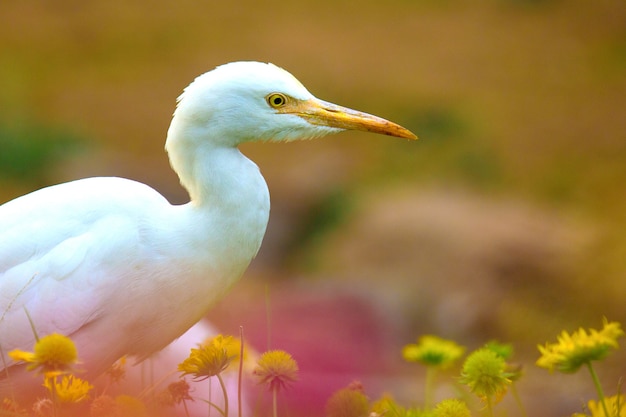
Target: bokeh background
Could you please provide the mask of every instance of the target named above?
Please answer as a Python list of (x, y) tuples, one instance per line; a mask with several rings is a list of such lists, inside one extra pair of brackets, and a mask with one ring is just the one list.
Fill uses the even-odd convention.
[[(44, 186), (87, 176), (124, 176), (150, 184), (177, 204), (187, 200), (162, 148), (177, 96), (194, 77), (222, 63), (238, 60), (270, 61), (294, 73), (317, 97), (392, 119), (421, 136), (417, 143), (351, 131), (318, 141), (283, 144), (247, 144), (242, 150), (261, 167), (272, 192), (272, 214), (264, 247), (241, 283), (208, 316), (225, 333), (237, 334), (243, 325), (247, 340), (259, 350), (271, 347), (289, 350), (299, 362), (302, 378), (282, 400), (285, 415), (320, 415), (331, 392), (359, 379), (372, 399), (388, 391), (406, 405), (422, 404), (423, 369), (401, 361), (400, 348), (425, 333), (434, 333), (474, 349), (491, 339), (512, 343), (527, 375), (517, 385), (531, 415), (567, 415), (582, 409), (583, 402), (596, 396), (588, 375), (553, 375), (534, 366), (537, 344), (552, 340), (563, 329), (601, 326), (602, 316), (626, 323), (626, 7), (623, 0), (524, 0), (260, 1), (141, 1), (0, 1), (0, 202)], [(598, 367), (608, 393), (613, 395), (626, 371), (626, 353), (619, 351)], [(444, 383), (437, 397), (455, 394)], [(497, 407), (503, 412), (514, 405), (509, 398)]]

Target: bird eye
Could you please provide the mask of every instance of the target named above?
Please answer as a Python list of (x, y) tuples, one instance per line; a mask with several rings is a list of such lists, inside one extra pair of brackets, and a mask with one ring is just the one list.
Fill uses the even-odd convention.
[(287, 97), (284, 95), (280, 93), (272, 93), (267, 96), (266, 99), (269, 105), (274, 108), (279, 108), (283, 106), (287, 103)]

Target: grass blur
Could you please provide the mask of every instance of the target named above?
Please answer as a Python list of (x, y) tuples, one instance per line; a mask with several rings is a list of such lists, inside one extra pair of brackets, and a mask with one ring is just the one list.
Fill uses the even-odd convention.
[[(288, 300), (273, 300), (273, 308), (318, 314), (320, 303), (337, 314), (325, 324), (353, 317), (314, 292), (325, 286), (372, 288), (366, 299), (376, 296), (376, 307), (397, 318), (393, 333), (385, 322), (380, 333), (399, 346), (423, 331), (453, 336), (462, 343), (480, 345), (493, 336), (522, 345), (521, 352), (565, 327), (596, 323), (601, 316), (626, 323), (623, 296), (626, 292), (626, 4), (619, 0), (478, 0), (360, 2), (336, 1), (301, 2), (93, 1), (61, 0), (51, 3), (24, 0), (0, 2), (0, 126), (14, 126), (16, 120), (32, 120), (32, 126), (0, 130), (7, 143), (21, 143), (18, 148), (0, 144), (0, 201), (5, 201), (44, 185), (92, 175), (126, 176), (151, 184), (175, 203), (187, 198), (169, 167), (162, 147), (177, 95), (196, 75), (233, 60), (266, 60), (288, 69), (320, 98), (389, 118), (414, 131), (421, 139), (413, 143), (350, 132), (313, 143), (247, 144), (243, 151), (259, 164), (272, 191), (272, 217), (265, 244), (249, 276), (296, 288), (274, 290)], [(257, 315), (263, 310), (263, 296), (249, 304), (247, 297), (261, 288), (247, 278), (211, 319), (223, 326), (237, 326), (254, 315), (233, 306), (252, 305)], [(81, 154), (59, 155), (69, 138), (82, 137)], [(312, 292), (294, 306), (288, 301), (301, 286)], [(463, 328), (448, 317), (473, 317), (471, 325)], [(570, 406), (585, 388), (570, 387)], [(624, 376), (625, 367), (614, 366), (606, 372)], [(282, 317), (276, 317), (271, 331), (279, 333)], [(356, 312), (369, 312), (357, 299)], [(404, 291), (407, 303), (398, 301)]]

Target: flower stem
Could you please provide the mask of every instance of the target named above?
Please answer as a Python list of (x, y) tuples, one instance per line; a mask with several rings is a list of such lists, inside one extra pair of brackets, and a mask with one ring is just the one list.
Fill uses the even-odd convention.
[(243, 326), (240, 326), (240, 355), (238, 375), (238, 417), (242, 417), (242, 381), (243, 369), (244, 347), (244, 343)]
[(596, 388), (598, 395), (598, 397), (602, 405), (603, 409), (604, 412), (606, 416), (610, 416), (608, 409), (606, 405), (605, 398), (599, 379), (591, 363), (591, 361), (587, 361), (587, 366), (591, 374), (592, 379)]
[(491, 398), (492, 397), (488, 396), (486, 398), (488, 414), (491, 417), (495, 416), (494, 415), (493, 412), (493, 408)]
[(275, 388), (272, 389), (273, 399), (273, 417), (277, 417), (277, 391), (279, 391)]
[(222, 377), (221, 374), (216, 375), (220, 384), (224, 398), (224, 411), (223, 413), (224, 417), (228, 417), (229, 413), (228, 394)]
[(271, 350), (271, 311), (269, 286), (270, 285), (266, 284), (265, 289), (265, 304), (266, 310), (267, 332), (267, 350)]
[(187, 401), (183, 399), (182, 401), (185, 412), (185, 416), (187, 417), (191, 417), (190, 416), (186, 402)]
[(56, 376), (53, 377), (45, 376), (49, 383), (51, 388), (50, 387), (51, 392), (53, 411), (53, 417), (57, 417), (58, 415), (59, 400), (58, 397), (56, 385), (56, 380), (57, 380)]
[(515, 383), (511, 383), (511, 391), (519, 409), (521, 414), (523, 417), (527, 417), (528, 415), (519, 395), (518, 391), (517, 391)]
[(211, 408), (212, 406), (216, 408), (217, 409), (218, 408), (217, 406), (213, 404), (212, 393), (213, 393), (212, 384), (212, 380), (210, 377), (208, 380), (209, 389), (208, 396), (208, 405), (209, 403), (208, 412), (208, 417), (211, 417)]
[(433, 366), (427, 366), (427, 369), (425, 383), (425, 388), (424, 401), (426, 409), (430, 409), (433, 404), (433, 398), (434, 382), (435, 376), (437, 369)]

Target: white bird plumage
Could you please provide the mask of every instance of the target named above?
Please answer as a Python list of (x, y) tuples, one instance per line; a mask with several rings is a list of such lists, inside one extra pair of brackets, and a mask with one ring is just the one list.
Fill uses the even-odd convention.
[(4, 366), (0, 364), (0, 399), (12, 387), (19, 390), (40, 381), (23, 372), (23, 365), (12, 361), (6, 354), (13, 349), (31, 350), (35, 340), (31, 323), (39, 336), (57, 332), (70, 336), (77, 345), (82, 368), (87, 371), (87, 377), (99, 374), (123, 355), (134, 355), (141, 359), (161, 349), (197, 322), (243, 273), (259, 249), (267, 225), (270, 207), (269, 192), (258, 167), (239, 152), (237, 145), (249, 141), (284, 141), (317, 137), (345, 129), (365, 130), (406, 138), (416, 138), (408, 130), (385, 120), (318, 100), (291, 74), (271, 64), (252, 62), (238, 62), (221, 66), (200, 76), (187, 87), (179, 99), (167, 136), (166, 147), (173, 168), (190, 195), (189, 204), (174, 206), (152, 188), (134, 181), (118, 178), (89, 178), (49, 187), (21, 197), (0, 206), (0, 345)]

